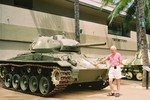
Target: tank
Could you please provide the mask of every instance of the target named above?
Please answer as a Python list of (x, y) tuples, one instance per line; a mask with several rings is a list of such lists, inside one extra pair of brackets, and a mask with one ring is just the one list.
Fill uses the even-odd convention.
[[(137, 52), (136, 53), (134, 58), (126, 59), (125, 63), (124, 61), (124, 66), (122, 72), (126, 78), (132, 80), (130, 79), (135, 79), (141, 81), (143, 77), (143, 71), (142, 64), (143, 66), (142, 61), (142, 51), (141, 50)], [(150, 58), (150, 52), (148, 49), (148, 55)], [(150, 63), (150, 60), (149, 61)]]
[(100, 64), (99, 66), (95, 66), (95, 61), (96, 63), (97, 58), (93, 57), (87, 57), (86, 55), (82, 55), (80, 52), (80, 48), (82, 47), (93, 46), (102, 46), (107, 44), (105, 43), (97, 43), (81, 44), (73, 39), (69, 39), (62, 35), (55, 35), (50, 37), (44, 36), (40, 37), (31, 44), (30, 48), (31, 52), (26, 53), (17, 55), (17, 56), (7, 60), (1, 60), (0, 63), (0, 76), (2, 80), (3, 84), (6, 89), (12, 89), (17, 91), (22, 92), (28, 93), (40, 96), (51, 96), (56, 94), (62, 91), (71, 85), (85, 87), (95, 89), (102, 89), (108, 86), (108, 75), (107, 77), (108, 67), (104, 64)]

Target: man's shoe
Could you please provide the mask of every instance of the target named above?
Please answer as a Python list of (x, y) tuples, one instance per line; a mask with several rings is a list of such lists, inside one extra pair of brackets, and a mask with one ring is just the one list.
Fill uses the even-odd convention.
[(115, 94), (111, 92), (110, 92), (106, 95), (109, 96), (114, 96)]
[(119, 97), (121, 95), (119, 93), (115, 93), (115, 97)]

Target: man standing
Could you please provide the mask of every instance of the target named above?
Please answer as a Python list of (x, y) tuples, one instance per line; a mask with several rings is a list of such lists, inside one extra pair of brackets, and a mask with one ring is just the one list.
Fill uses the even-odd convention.
[[(119, 97), (120, 95), (120, 79), (122, 78), (121, 71), (121, 67), (120, 69), (119, 65), (122, 64), (122, 58), (120, 54), (119, 52), (118, 54), (116, 47), (115, 46), (111, 46), (110, 50), (111, 52), (111, 54), (110, 54), (103, 59), (99, 62), (96, 64), (102, 64), (100, 63), (107, 61), (105, 60), (109, 60), (110, 66), (108, 74), (109, 80), (109, 84), (111, 91), (111, 92), (106, 95), (108, 96), (112, 96)], [(113, 81), (115, 78), (116, 81), (117, 89), (116, 93), (115, 93), (113, 85)]]

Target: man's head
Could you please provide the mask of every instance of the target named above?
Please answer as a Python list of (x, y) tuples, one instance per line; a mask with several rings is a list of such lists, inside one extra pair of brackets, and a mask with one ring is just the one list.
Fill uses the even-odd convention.
[(110, 49), (112, 54), (115, 54), (117, 50), (116, 46), (111, 46), (111, 48)]

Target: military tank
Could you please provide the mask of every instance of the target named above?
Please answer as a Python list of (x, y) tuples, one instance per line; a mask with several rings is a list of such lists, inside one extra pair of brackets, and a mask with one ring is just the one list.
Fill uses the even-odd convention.
[[(127, 79), (132, 80), (130, 79), (135, 79), (141, 81), (143, 78), (143, 71), (142, 64), (143, 66), (142, 61), (142, 51), (141, 50), (137, 52), (136, 53), (134, 58), (127, 59), (124, 65), (122, 72), (124, 75), (124, 77), (125, 75)], [(148, 51), (148, 55), (150, 58), (150, 51)], [(149, 61), (150, 63), (150, 60)]]
[(93, 46), (101, 46), (106, 44), (107, 43), (81, 44), (73, 39), (69, 39), (62, 35), (55, 35), (50, 37), (44, 36), (39, 37), (39, 38), (32, 43), (30, 48), (31, 52), (26, 53), (18, 55), (17, 56), (7, 60), (1, 60), (0, 63), (0, 76), (3, 81), (4, 86), (5, 88), (36, 95), (43, 96), (51, 96), (58, 93), (62, 91), (72, 84), (76, 85), (85, 86), (98, 89), (102, 89), (108, 86), (108, 80), (107, 73), (108, 69), (105, 64), (100, 64), (102, 65), (96, 66), (94, 64), (95, 58), (86, 57), (85, 55), (80, 54), (80, 47)]

